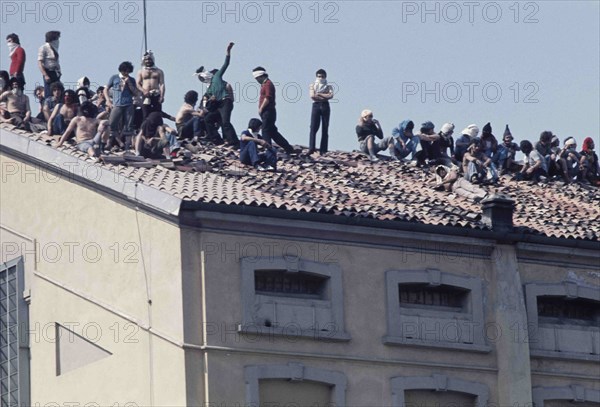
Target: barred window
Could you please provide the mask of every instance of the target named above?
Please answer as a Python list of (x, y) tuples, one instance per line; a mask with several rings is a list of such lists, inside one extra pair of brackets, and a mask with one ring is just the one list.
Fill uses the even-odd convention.
[(302, 298), (325, 299), (326, 295), (327, 277), (301, 272), (289, 272), (277, 270), (256, 270), (254, 275), (255, 279), (255, 290), (257, 294)]
[(429, 307), (440, 307), (449, 308), (457, 311), (461, 311), (468, 295), (468, 290), (463, 290), (457, 287), (453, 287), (445, 285), (437, 286), (431, 286), (428, 284), (398, 284), (400, 305), (413, 305)]
[(569, 299), (559, 296), (537, 296), (538, 316), (556, 323), (565, 322), (592, 325), (600, 321), (600, 302), (595, 301), (588, 299), (576, 298), (578, 299)]

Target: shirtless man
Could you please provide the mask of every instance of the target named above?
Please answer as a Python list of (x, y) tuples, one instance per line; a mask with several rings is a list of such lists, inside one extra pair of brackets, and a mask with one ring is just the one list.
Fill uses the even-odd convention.
[(145, 120), (150, 113), (155, 111), (162, 112), (162, 104), (164, 101), (165, 91), (164, 72), (156, 66), (153, 52), (148, 50), (144, 55), (142, 61), (143, 68), (138, 72), (136, 83), (138, 89), (143, 96), (143, 106), (142, 104), (143, 119)]
[(195, 110), (195, 105), (198, 101), (199, 94), (193, 90), (189, 90), (184, 97), (184, 103), (181, 107), (176, 116), (176, 126), (179, 138), (191, 139), (195, 136), (199, 138), (202, 136), (204, 123), (202, 119), (205, 114), (205, 110)]
[(51, 136), (54, 134), (58, 135), (62, 135), (70, 123), (72, 119), (76, 117), (79, 105), (76, 102), (76, 95), (74, 91), (69, 89), (64, 92), (64, 103), (60, 103), (56, 105), (48, 121), (48, 135)]
[(100, 120), (96, 118), (97, 114), (97, 107), (91, 102), (87, 101), (82, 104), (80, 109), (82, 116), (78, 116), (72, 119), (68, 127), (55, 148), (61, 147), (65, 141), (69, 139), (74, 131), (78, 150), (83, 152), (87, 152), (91, 157), (97, 157), (94, 147), (95, 144), (106, 143), (109, 135), (109, 128), (107, 120)]
[(10, 79), (9, 83), (11, 90), (5, 92), (0, 95), (0, 102), (5, 102), (6, 106), (5, 110), (10, 117), (6, 118), (0, 118), (2, 122), (10, 123), (20, 128), (30, 131), (30, 127), (31, 111), (28, 96), (23, 93), (23, 83), (22, 79), (14, 77)]

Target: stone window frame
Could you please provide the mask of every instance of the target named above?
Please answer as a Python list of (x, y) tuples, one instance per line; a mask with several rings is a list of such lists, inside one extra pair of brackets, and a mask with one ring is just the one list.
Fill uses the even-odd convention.
[[(600, 361), (600, 349), (595, 349), (596, 354), (589, 354), (573, 352), (563, 352), (540, 349), (535, 348), (536, 339), (539, 331), (539, 320), (537, 302), (537, 297), (542, 296), (563, 296), (569, 298), (579, 298), (600, 301), (600, 288), (581, 285), (574, 282), (563, 282), (559, 283), (530, 283), (525, 285), (526, 309), (527, 314), (530, 349), (530, 355), (534, 356), (564, 359), (594, 361)], [(600, 327), (583, 327), (572, 324), (573, 329), (581, 329), (592, 332), (596, 332), (597, 337), (600, 338)]]
[[(292, 257), (265, 257), (259, 258), (249, 257), (240, 259), (241, 272), (242, 321), (237, 330), (242, 333), (304, 337), (309, 339), (333, 341), (350, 341), (350, 335), (345, 331), (342, 276), (341, 268), (336, 264), (321, 263)], [(256, 299), (255, 282), (254, 278), (256, 270), (280, 270), (290, 272), (307, 272), (328, 278), (329, 296), (328, 301), (331, 309), (332, 323), (335, 327), (335, 331), (317, 331), (313, 329), (307, 330), (292, 329), (284, 327), (273, 327), (260, 326), (255, 323), (253, 312)], [(303, 300), (295, 298), (294, 302)], [(309, 298), (305, 301), (314, 301)]]
[[(386, 275), (387, 335), (383, 339), (383, 343), (389, 345), (405, 345), (456, 349), (486, 353), (491, 351), (491, 347), (487, 345), (484, 336), (485, 327), (484, 322), (483, 283), (482, 279), (478, 277), (462, 276), (444, 272), (434, 269), (427, 269), (423, 270), (387, 270)], [(400, 306), (398, 285), (410, 283), (427, 283), (434, 286), (445, 285), (469, 291), (467, 297), (467, 312), (456, 312), (448, 311), (443, 313), (445, 319), (454, 318), (458, 320), (469, 321), (472, 327), (473, 344), (444, 341), (440, 341), (403, 338), (401, 328), (402, 314), (409, 315), (420, 315), (430, 317), (440, 316), (440, 312), (412, 306), (409, 308)]]
[(332, 393), (331, 402), (331, 406), (346, 406), (346, 399), (347, 377), (341, 372), (328, 370), (306, 366), (301, 363), (295, 363), (291, 362), (286, 365), (249, 365), (244, 367), (244, 372), (246, 388), (246, 399), (247, 405), (256, 406), (260, 406), (259, 393), (259, 380), (278, 379), (294, 381), (310, 381), (327, 385), (331, 388)]
[(392, 395), (392, 407), (405, 407), (405, 391), (409, 390), (430, 390), (442, 392), (449, 391), (464, 393), (475, 397), (475, 406), (480, 407), (487, 406), (489, 398), (489, 387), (481, 382), (468, 381), (441, 374), (434, 374), (430, 376), (400, 376), (391, 378), (390, 383)]
[(532, 388), (532, 398), (535, 407), (544, 407), (545, 401), (560, 400), (565, 400), (579, 402), (593, 402), (600, 403), (600, 390), (595, 390), (586, 388), (580, 385), (569, 385), (571, 386), (557, 387), (543, 387), (541, 386)]

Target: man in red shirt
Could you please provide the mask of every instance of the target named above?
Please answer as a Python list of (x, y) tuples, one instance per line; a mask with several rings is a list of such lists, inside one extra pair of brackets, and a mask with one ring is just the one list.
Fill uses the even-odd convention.
[(253, 76), (261, 85), (259, 101), (259, 108), (258, 112), (262, 121), (262, 138), (270, 145), (273, 141), (278, 145), (284, 149), (287, 154), (293, 154), (296, 152), (282, 134), (280, 134), (275, 124), (277, 116), (276, 109), (275, 90), (275, 86), (269, 78), (267, 73), (263, 67), (258, 67), (253, 70)]
[(10, 76), (21, 80), (24, 85), (25, 83), (24, 73), (24, 68), (26, 57), (24, 49), (20, 45), (20, 41), (18, 35), (13, 32), (6, 37), (7, 45), (9, 49), (9, 54), (11, 61), (9, 72)]

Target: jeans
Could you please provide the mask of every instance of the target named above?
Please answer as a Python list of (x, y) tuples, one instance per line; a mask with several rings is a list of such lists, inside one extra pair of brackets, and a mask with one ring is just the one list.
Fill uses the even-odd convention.
[(55, 135), (62, 135), (66, 130), (68, 125), (67, 124), (65, 120), (63, 115), (59, 113), (55, 117), (52, 124), (52, 134)]
[(309, 141), (309, 151), (315, 151), (316, 139), (316, 133), (318, 132), (321, 122), (322, 124), (322, 134), (319, 152), (324, 155), (328, 150), (328, 131), (330, 116), (330, 107), (328, 102), (314, 102), (312, 106), (311, 121)]
[[(468, 162), (468, 170), (465, 175), (465, 179), (471, 182), (476, 181), (474, 182), (490, 181), (494, 182), (498, 180), (498, 176), (496, 168), (492, 162), (489, 167), (482, 166), (478, 166), (473, 162)], [(473, 176), (475, 176), (475, 180), (474, 181)]]
[(47, 81), (43, 77), (44, 87), (44, 94), (45, 98), (48, 98), (52, 96), (51, 87), (50, 89), (51, 84), (60, 80), (60, 75), (55, 71), (46, 70), (47, 75), (50, 79), (51, 80)]
[(255, 166), (258, 164), (266, 164), (271, 166), (276, 169), (277, 161), (277, 156), (275, 151), (271, 148), (267, 149), (264, 153), (259, 154), (256, 143), (253, 141), (248, 141), (244, 149), (240, 151), (240, 162), (244, 164), (249, 165)]
[(417, 151), (418, 141), (418, 137), (414, 137), (409, 140), (405, 142), (405, 148), (402, 148), (398, 138), (394, 138), (394, 145), (397, 158), (406, 158), (410, 153), (413, 160)]
[(194, 116), (186, 122), (178, 127), (179, 137), (187, 139), (193, 139), (194, 137), (201, 138), (202, 132), (204, 126), (203, 119), (197, 116)]
[(288, 141), (279, 133), (277, 128), (275, 124), (277, 117), (276, 108), (267, 108), (260, 114), (262, 122), (262, 136), (270, 145), (274, 141), (278, 145), (284, 149), (288, 154), (295, 152)]
[[(111, 139), (115, 139), (119, 136), (119, 132), (120, 126), (122, 129), (121, 134), (126, 135), (124, 136), (131, 135), (133, 132), (132, 125), (134, 113), (134, 105), (129, 105), (127, 106), (113, 106), (112, 110), (110, 114), (109, 120)], [(122, 138), (118, 138), (119, 140)]]
[(238, 144), (239, 140), (235, 129), (231, 123), (231, 114), (234, 107), (233, 100), (229, 98), (226, 98), (221, 101), (221, 107), (218, 109), (221, 117), (221, 124), (223, 137), (228, 144)]

